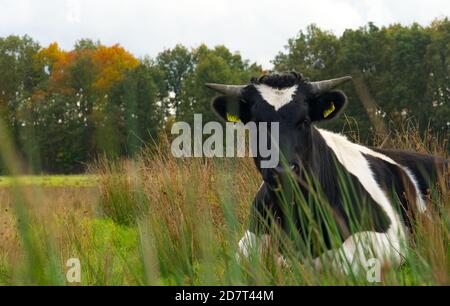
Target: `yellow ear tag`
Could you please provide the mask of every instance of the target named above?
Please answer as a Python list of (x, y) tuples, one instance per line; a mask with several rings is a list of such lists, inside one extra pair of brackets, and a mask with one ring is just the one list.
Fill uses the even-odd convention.
[(229, 122), (233, 122), (238, 123), (242, 121), (236, 116), (228, 113), (227, 113), (227, 121)]
[(334, 102), (330, 102), (331, 104), (330, 108), (327, 109), (323, 111), (323, 115), (325, 119), (326, 118), (335, 111), (335, 107)]

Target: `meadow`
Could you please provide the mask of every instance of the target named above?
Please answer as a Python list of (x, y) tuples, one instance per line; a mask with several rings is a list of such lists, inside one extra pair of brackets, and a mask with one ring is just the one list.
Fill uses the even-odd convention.
[[(268, 285), (450, 285), (450, 257), (449, 236), (450, 196), (446, 188), (437, 188), (428, 204), (431, 218), (418, 218), (414, 224), (414, 235), (404, 264), (398, 268), (383, 267), (381, 283), (369, 283), (365, 277), (342, 275), (326, 269), (320, 272), (311, 268), (307, 261), (292, 253), (287, 254), (288, 265), (278, 265), (276, 249), (254, 254), (249, 260), (238, 261), (236, 257), (237, 244), (248, 225), (250, 206), (261, 180), (250, 158), (222, 159), (176, 159), (170, 153), (167, 140), (156, 147), (146, 148), (133, 160), (112, 160), (102, 159), (91, 165), (86, 175), (68, 176), (20, 176), (0, 177), (0, 285)], [(430, 136), (421, 136), (413, 129), (392, 134), (388, 146), (415, 150), (448, 157), (448, 139)], [(81, 283), (69, 283), (66, 278), (67, 262), (71, 258), (79, 258), (81, 266)], [(2, 158), (10, 159), (14, 171), (13, 156), (4, 153)]]
[[(328, 17), (304, 26), (307, 18), (266, 18), (257, 23), (259, 10), (231, 10), (233, 21), (239, 12), (252, 29), (220, 23), (221, 31), (216, 31), (217, 20), (223, 20), (228, 6), (223, 4), (209, 11), (203, 6), (190, 6), (194, 13), (182, 12), (175, 24), (171, 18), (159, 18), (170, 23), (167, 29), (149, 14), (161, 11), (130, 5), (105, 20), (112, 22), (112, 32), (86, 5), (82, 18), (75, 18), (59, 5), (47, 11), (44, 4), (20, 5), (14, 14), (13, 5), (0, 5), (0, 10), (20, 23), (19, 27), (8, 18), (0, 34), (0, 285), (450, 285), (450, 181), (448, 172), (431, 188), (427, 215), (411, 215), (411, 239), (403, 266), (381, 268), (380, 282), (369, 282), (366, 275), (343, 275), (326, 266), (320, 271), (312, 268), (311, 263), (316, 254), (324, 251), (324, 229), (330, 235), (334, 248), (341, 243), (329, 205), (334, 199), (326, 199), (312, 177), (307, 181), (307, 199), (294, 188), (281, 201), (299, 211), (296, 221), (305, 222), (297, 232), (271, 228), (274, 247), (254, 249), (249, 259), (237, 260), (238, 242), (249, 226), (251, 204), (262, 180), (250, 158), (176, 158), (170, 153), (171, 129), (176, 122), (195, 123), (195, 114), (202, 114), (203, 122), (219, 120), (211, 109), (211, 101), (217, 93), (205, 87), (205, 83), (248, 84), (252, 78), (276, 72), (298, 71), (308, 83), (351, 75), (354, 80), (340, 86), (350, 102), (341, 117), (320, 124), (324, 128), (345, 133), (355, 142), (379, 147), (403, 149), (449, 157), (450, 115), (450, 21), (443, 6), (439, 4), (439, 17), (432, 21), (429, 11), (420, 12), (426, 23), (402, 23), (403, 18), (392, 11), (392, 24), (378, 24), (365, 19), (372, 15), (364, 11), (361, 19), (345, 18), (353, 28), (343, 29), (342, 17), (337, 27)], [(338, 177), (345, 209), (365, 209), (346, 177)], [(80, 282), (70, 277), (74, 260), (80, 264)], [(370, 217), (351, 221), (348, 227), (376, 221)], [(191, 25), (214, 32), (212, 36), (195, 31), (189, 36)], [(120, 6), (109, 5), (101, 10), (103, 18)], [(126, 29), (124, 19), (131, 12), (132, 31)], [(362, 8), (336, 1), (351, 9), (352, 15)], [(64, 15), (72, 21), (69, 29), (64, 28)], [(230, 29), (235, 43), (223, 37)], [(410, 11), (396, 5), (412, 21)], [(252, 54), (246, 45), (252, 46), (262, 55)], [(258, 35), (267, 31), (284, 35)], [(89, 25), (89, 16), (95, 16), (95, 24)], [(183, 23), (184, 13), (193, 20)], [(287, 38), (284, 43), (268, 38)], [(213, 26), (205, 26), (204, 15)], [(151, 27), (138, 25), (149, 20)], [(296, 23), (289, 28), (289, 19)], [(286, 260), (280, 263), (281, 252)]]

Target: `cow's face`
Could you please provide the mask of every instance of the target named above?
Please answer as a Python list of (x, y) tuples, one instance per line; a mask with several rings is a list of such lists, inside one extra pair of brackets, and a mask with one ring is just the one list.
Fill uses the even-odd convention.
[[(255, 158), (256, 164), (262, 174), (264, 181), (274, 188), (288, 174), (299, 175), (301, 170), (308, 163), (312, 139), (311, 127), (314, 122), (332, 119), (337, 116), (346, 104), (346, 97), (342, 92), (331, 90), (338, 85), (350, 79), (349, 77), (328, 81), (311, 83), (304, 81), (300, 75), (296, 73), (266, 75), (258, 79), (252, 79), (251, 85), (243, 86), (224, 86), (210, 83), (208, 86), (225, 94), (214, 99), (212, 105), (216, 113), (223, 119), (227, 121), (238, 118), (246, 125), (249, 121), (258, 124), (266, 121), (269, 128), (274, 121), (279, 124), (278, 142), (279, 146), (279, 163), (276, 167), (264, 169), (260, 167), (261, 155), (258, 151)], [(270, 129), (266, 137), (270, 137)], [(270, 144), (270, 139), (266, 142)]]

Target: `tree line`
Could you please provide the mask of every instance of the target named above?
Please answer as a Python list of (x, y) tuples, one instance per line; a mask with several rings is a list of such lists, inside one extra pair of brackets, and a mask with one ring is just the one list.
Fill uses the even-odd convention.
[[(70, 51), (62, 50), (56, 42), (44, 47), (28, 36), (10, 36), (0, 39), (0, 116), (4, 132), (10, 134), (27, 171), (53, 173), (71, 173), (82, 172), (87, 164), (99, 155), (121, 157), (134, 155), (145, 145), (156, 143), (160, 134), (169, 132), (174, 120), (192, 122), (194, 113), (203, 113), (204, 121), (216, 120), (209, 107), (214, 93), (204, 87), (205, 82), (245, 84), (253, 77), (267, 72), (258, 64), (242, 58), (240, 54), (221, 46), (210, 48), (204, 45), (191, 49), (181, 45), (164, 50), (155, 57), (137, 58), (119, 45), (107, 46), (89, 39), (80, 39)], [(339, 37), (314, 25), (289, 40), (286, 47), (273, 58), (273, 71), (298, 71), (311, 80), (319, 80), (351, 74), (356, 83), (343, 87), (350, 101), (343, 117), (327, 124), (330, 129), (341, 130), (351, 122), (357, 122), (361, 140), (368, 140), (374, 131), (374, 120), (395, 124), (402, 124), (412, 120), (422, 128), (449, 134), (450, 126), (450, 21), (445, 17), (425, 27), (415, 24), (404, 26), (396, 24), (380, 28), (371, 23), (358, 29), (347, 30)], [(364, 100), (361, 90), (369, 98)]]

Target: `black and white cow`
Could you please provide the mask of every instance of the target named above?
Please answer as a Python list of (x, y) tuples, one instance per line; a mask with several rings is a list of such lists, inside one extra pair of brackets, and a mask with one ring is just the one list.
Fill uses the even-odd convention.
[[(315, 123), (334, 118), (344, 109), (347, 99), (344, 93), (333, 89), (352, 78), (347, 77), (317, 82), (309, 82), (296, 72), (266, 75), (259, 78), (253, 78), (248, 85), (235, 85), (205, 84), (210, 88), (222, 94), (213, 100), (212, 105), (215, 112), (223, 119), (238, 117), (244, 124), (251, 122), (279, 122), (279, 149), (284, 158), (285, 163), (271, 169), (260, 168), (261, 157), (255, 157), (255, 162), (264, 180), (256, 196), (252, 206), (252, 221), (249, 229), (239, 243), (241, 255), (248, 256), (251, 247), (268, 238), (268, 214), (284, 229), (289, 218), (295, 219), (295, 216), (287, 216), (286, 211), (281, 208), (278, 193), (281, 188), (285, 192), (289, 192), (282, 183), (284, 177), (288, 175), (300, 181), (306, 174), (312, 176), (319, 184), (328, 200), (334, 217), (338, 218), (339, 230), (343, 243), (339, 248), (333, 248), (327, 230), (323, 231), (325, 243), (329, 246), (328, 250), (317, 255), (315, 264), (319, 267), (324, 258), (331, 258), (331, 264), (337, 269), (346, 273), (358, 273), (361, 265), (366, 263), (369, 258), (378, 258), (382, 264), (399, 265), (404, 257), (406, 244), (410, 230), (409, 215), (413, 210), (423, 214), (426, 210), (424, 199), (425, 194), (430, 187), (430, 180), (436, 178), (439, 168), (448, 163), (441, 158), (405, 151), (371, 148), (350, 142), (345, 136), (317, 128)], [(340, 176), (340, 171), (344, 171), (361, 196), (355, 197), (352, 203), (357, 218), (371, 217), (370, 222), (361, 222), (359, 228), (350, 225), (350, 219), (344, 206), (344, 196), (338, 181)], [(307, 231), (294, 221), (300, 233)], [(308, 189), (299, 183), (301, 191), (308, 194)], [(401, 201), (401, 207), (395, 203), (397, 198)], [(412, 195), (413, 200), (406, 198), (406, 194)], [(342, 265), (342, 258), (348, 263)], [(368, 210), (372, 214), (365, 214)]]

